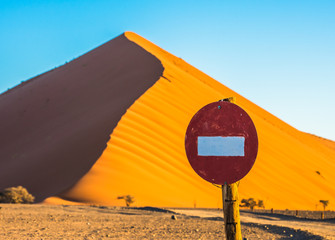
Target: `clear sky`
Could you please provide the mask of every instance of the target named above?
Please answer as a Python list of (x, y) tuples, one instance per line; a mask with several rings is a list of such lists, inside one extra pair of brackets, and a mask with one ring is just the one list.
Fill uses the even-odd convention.
[(100, 1), (76, 0), (32, 0), (22, 1), (0, 0), (0, 92), (3, 92), (25, 80), (63, 64), (77, 57), (126, 31), (135, 32), (196, 67), (278, 117), (300, 130), (335, 140), (335, 0), (262, 0), (209, 0), (171, 0), (167, 1), (147, 0), (104, 0)]

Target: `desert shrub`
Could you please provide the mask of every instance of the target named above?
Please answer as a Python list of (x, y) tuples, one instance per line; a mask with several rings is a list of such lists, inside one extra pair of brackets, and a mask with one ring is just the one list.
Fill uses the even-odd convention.
[(258, 200), (257, 205), (257, 207), (261, 208), (265, 208), (264, 201), (262, 200)]
[(253, 199), (255, 198), (250, 198), (248, 199), (242, 199), (241, 201), (241, 205), (239, 206), (244, 207), (246, 207), (251, 209), (252, 211), (257, 204), (255, 200)]
[(0, 202), (3, 203), (33, 203), (35, 198), (35, 197), (28, 192), (27, 189), (21, 186), (17, 186), (19, 187), (13, 187), (7, 188), (0, 192)]
[(128, 207), (133, 203), (135, 202), (134, 197), (130, 195), (126, 195), (122, 196), (118, 196), (117, 199), (124, 199), (127, 207)]
[(244, 207), (249, 208), (252, 210), (256, 207), (263, 208), (265, 208), (264, 202), (265, 201), (261, 200), (256, 201), (254, 198), (250, 198), (248, 199), (242, 199), (241, 202), (240, 207)]
[(329, 203), (329, 200), (319, 200), (319, 201), (323, 206), (324, 210), (324, 212)]

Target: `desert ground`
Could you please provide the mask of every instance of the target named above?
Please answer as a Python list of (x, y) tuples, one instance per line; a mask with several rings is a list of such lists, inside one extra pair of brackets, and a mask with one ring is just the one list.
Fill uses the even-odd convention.
[[(166, 209), (147, 207), (140, 208), (78, 205), (74, 205), (16, 204), (0, 204), (0, 239), (224, 239), (223, 222), (220, 209)], [(242, 234), (244, 239), (335, 239), (335, 212), (327, 212), (325, 220), (291, 216), (280, 213), (271, 214), (264, 212), (253, 212), (242, 210), (241, 214)]]

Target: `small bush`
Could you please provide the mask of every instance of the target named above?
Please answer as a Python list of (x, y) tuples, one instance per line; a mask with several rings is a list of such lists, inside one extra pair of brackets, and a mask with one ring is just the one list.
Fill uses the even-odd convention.
[(255, 207), (264, 208), (265, 208), (264, 201), (262, 200), (258, 200), (258, 203), (254, 198), (250, 198), (248, 199), (242, 199), (241, 202), (240, 207), (246, 207), (251, 209), (252, 211)]
[(326, 208), (329, 204), (329, 200), (319, 200), (319, 201), (323, 206), (325, 212)]
[(117, 199), (124, 199), (127, 207), (128, 207), (133, 203), (135, 202), (134, 197), (130, 195), (127, 195), (123, 196), (118, 196)]
[(4, 190), (0, 192), (0, 202), (3, 203), (33, 203), (35, 198), (35, 197), (28, 192), (27, 189), (21, 186), (17, 186), (19, 187), (15, 187), (7, 188)]
[(251, 209), (252, 211), (256, 205), (257, 207), (257, 202), (253, 199), (255, 198), (250, 198), (248, 199), (243, 199), (242, 198), (240, 207), (246, 207)]
[(256, 201), (255, 199), (251, 198), (247, 199), (243, 198), (241, 202), (240, 207), (245, 207), (249, 208), (253, 211), (255, 207), (264, 208), (265, 208), (264, 202), (265, 201), (261, 200)]
[(264, 201), (262, 200), (258, 200), (257, 205), (257, 207), (265, 209), (263, 208), (265, 208)]

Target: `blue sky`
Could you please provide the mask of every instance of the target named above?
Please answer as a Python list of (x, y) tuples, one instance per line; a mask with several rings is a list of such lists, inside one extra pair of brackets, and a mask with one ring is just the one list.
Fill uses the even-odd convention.
[(335, 1), (317, 0), (312, 1), (272, 0), (257, 1), (221, 0), (201, 1), (197, 0), (161, 1), (142, 0), (104, 1), (73, 0), (35, 1), (0, 1), (0, 92), (3, 92), (25, 80), (63, 64), (77, 57), (126, 31), (133, 31), (188, 62), (288, 123), (300, 130), (335, 140), (335, 29)]

